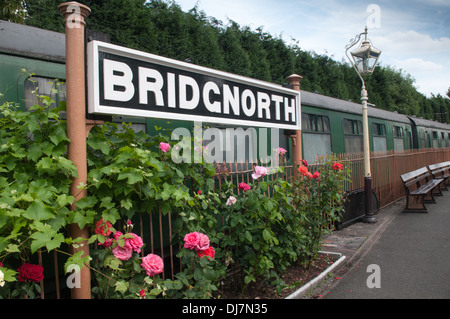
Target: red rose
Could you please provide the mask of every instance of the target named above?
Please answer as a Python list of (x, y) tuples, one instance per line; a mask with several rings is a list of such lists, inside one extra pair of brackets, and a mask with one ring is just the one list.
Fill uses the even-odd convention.
[(307, 167), (303, 166), (302, 166), (298, 168), (298, 170), (302, 175), (306, 175), (308, 172), (308, 171)]
[(30, 282), (38, 282), (44, 279), (43, 271), (43, 267), (41, 265), (37, 265), (26, 263), (22, 265), (17, 269), (18, 273), (18, 280), (21, 282), (29, 281)]
[(210, 245), (207, 249), (199, 251), (197, 251), (197, 254), (199, 258), (207, 256), (206, 257), (209, 259), (210, 256), (213, 260), (215, 256), (215, 251), (213, 247), (211, 246)]
[(239, 189), (244, 191), (245, 192), (251, 189), (251, 187), (247, 184), (243, 182), (239, 183), (238, 187)]
[(112, 224), (109, 221), (103, 222), (103, 220), (101, 219), (97, 222), (95, 230), (96, 235), (97, 234), (104, 235), (102, 236), (108, 237), (111, 233)]

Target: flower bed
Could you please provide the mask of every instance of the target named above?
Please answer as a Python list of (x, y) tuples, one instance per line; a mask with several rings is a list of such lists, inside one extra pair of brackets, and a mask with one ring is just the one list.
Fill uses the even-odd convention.
[[(339, 217), (343, 207), (342, 185), (349, 173), (347, 167), (337, 162), (333, 156), (326, 158), (313, 170), (305, 160), (298, 168), (299, 178), (289, 177), (281, 166), (267, 167), (255, 165), (251, 174), (252, 180), (231, 180), (226, 172), (208, 163), (195, 163), (173, 160), (172, 152), (180, 148), (180, 142), (175, 145), (161, 128), (151, 137), (142, 132), (136, 133), (125, 123), (120, 129), (117, 124), (109, 123), (92, 128), (88, 141), (88, 184), (82, 186), (89, 194), (77, 201), (75, 210), (70, 208), (75, 198), (69, 194), (69, 187), (76, 172), (75, 166), (65, 158), (68, 142), (64, 121), (58, 117), (64, 107), (49, 109), (50, 97), (38, 96), (40, 103), (26, 112), (21, 112), (17, 106), (6, 103), (0, 107), (3, 128), (0, 133), (0, 260), (4, 265), (0, 270), (0, 296), (7, 298), (28, 296), (33, 298), (40, 289), (35, 281), (39, 276), (24, 282), (23, 267), (30, 273), (38, 268), (24, 265), (37, 263), (33, 259), (37, 252), (56, 252), (68, 257), (65, 263), (66, 273), (74, 266), (91, 268), (93, 274), (92, 293), (95, 298), (212, 298), (220, 295), (221, 284), (232, 272), (238, 274), (233, 280), (241, 295), (246, 295), (256, 283), (272, 286), (279, 290), (287, 286), (283, 276), (288, 268), (298, 264), (311, 265), (317, 256), (322, 236)], [(173, 279), (165, 279), (160, 275), (164, 266), (163, 257), (149, 251), (141, 237), (133, 232), (132, 218), (149, 211), (159, 211), (164, 216), (170, 215), (172, 230), (171, 244), (182, 248), (177, 252), (182, 268)], [(72, 224), (92, 229), (92, 236), (87, 240), (66, 237), (66, 228)], [(67, 253), (65, 245), (88, 245), (95, 247), (88, 256)], [(287, 154), (285, 149), (276, 150), (281, 160)], [(121, 223), (125, 224), (123, 230), (113, 228)]]

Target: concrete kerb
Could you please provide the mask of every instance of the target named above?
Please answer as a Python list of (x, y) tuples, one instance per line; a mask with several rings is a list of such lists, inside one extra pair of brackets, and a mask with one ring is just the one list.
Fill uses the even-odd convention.
[(312, 289), (313, 289), (322, 282), (323, 279), (337, 267), (342, 264), (345, 260), (347, 256), (344, 256), (340, 253), (320, 251), (319, 254), (324, 254), (332, 256), (334, 256), (339, 259), (330, 266), (323, 272), (318, 276), (297, 290), (285, 298), (286, 299), (299, 299), (306, 293)]

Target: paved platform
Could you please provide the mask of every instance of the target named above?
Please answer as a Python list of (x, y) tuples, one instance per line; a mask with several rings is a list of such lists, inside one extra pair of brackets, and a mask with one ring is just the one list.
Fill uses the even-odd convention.
[(380, 210), (376, 216), (378, 223), (370, 224), (358, 222), (341, 230), (337, 230), (324, 238), (323, 251), (339, 252), (346, 256), (346, 263), (337, 269), (325, 282), (303, 298), (344, 299), (450, 299), (450, 191), (446, 191), (443, 197), (436, 197), (437, 203), (427, 205), (428, 213), (402, 213), (406, 201), (401, 200), (384, 209)]

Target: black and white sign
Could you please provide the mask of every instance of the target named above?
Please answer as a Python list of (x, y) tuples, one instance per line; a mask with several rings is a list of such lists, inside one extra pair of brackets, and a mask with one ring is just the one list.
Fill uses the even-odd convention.
[(166, 58), (98, 41), (90, 41), (87, 47), (88, 79), (88, 112), (94, 114), (124, 115), (140, 117), (209, 122), (214, 123), (288, 129), (300, 129), (300, 92), (265, 82)]

